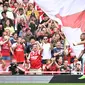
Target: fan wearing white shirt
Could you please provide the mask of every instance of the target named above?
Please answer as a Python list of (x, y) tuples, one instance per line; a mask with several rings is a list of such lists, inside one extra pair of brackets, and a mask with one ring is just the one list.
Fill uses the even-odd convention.
[(51, 59), (51, 45), (52, 44), (48, 43), (48, 37), (44, 37), (43, 39), (42, 48), (43, 49), (42, 56), (42, 63), (45, 64), (47, 63), (45, 62), (49, 59)]

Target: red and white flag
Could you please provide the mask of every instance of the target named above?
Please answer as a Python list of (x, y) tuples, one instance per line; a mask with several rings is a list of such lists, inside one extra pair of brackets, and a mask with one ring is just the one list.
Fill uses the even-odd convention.
[(51, 19), (58, 20), (60, 22), (59, 20), (61, 20), (62, 24), (62, 30), (64, 33), (70, 45), (73, 49), (75, 54), (77, 55), (75, 56), (78, 56), (83, 48), (83, 45), (75, 46), (73, 46), (73, 43), (78, 42), (80, 42), (80, 34), (85, 31), (85, 0), (35, 0), (35, 1), (41, 8)]

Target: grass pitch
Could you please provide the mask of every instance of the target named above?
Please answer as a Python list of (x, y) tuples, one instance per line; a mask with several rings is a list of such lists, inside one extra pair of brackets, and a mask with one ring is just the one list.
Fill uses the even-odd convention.
[(0, 85), (85, 85), (85, 83), (47, 83), (49, 84), (43, 83), (0, 83)]

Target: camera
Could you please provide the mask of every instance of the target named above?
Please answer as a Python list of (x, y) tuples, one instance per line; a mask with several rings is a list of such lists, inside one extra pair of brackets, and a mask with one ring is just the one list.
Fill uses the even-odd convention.
[(10, 72), (11, 70), (13, 76), (14, 75), (23, 75), (25, 73), (23, 71), (18, 68), (18, 64), (16, 63), (11, 63), (9, 69)]
[(15, 63), (11, 63), (9, 69), (10, 72), (11, 70), (12, 74), (13, 75), (14, 75), (18, 73), (17, 70), (17, 66), (19, 66)]

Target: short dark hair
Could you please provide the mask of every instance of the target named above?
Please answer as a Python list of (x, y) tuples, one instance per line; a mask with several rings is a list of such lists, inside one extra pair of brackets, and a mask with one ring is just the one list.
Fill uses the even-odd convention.
[(43, 16), (44, 17), (48, 16), (44, 13)]
[(1, 3), (0, 1), (0, 5), (3, 5), (2, 1)]
[(37, 39), (33, 36), (31, 36), (29, 40), (33, 40), (32, 39), (36, 40)]
[(5, 7), (5, 6), (8, 7), (8, 6), (9, 5), (5, 4), (2, 6)]
[(23, 8), (19, 8), (19, 11), (23, 10)]
[(18, 33), (16, 32), (15, 31), (12, 35), (14, 36), (14, 35)]
[(2, 11), (1, 15), (2, 14), (6, 14), (6, 11)]
[(81, 34), (81, 35), (85, 35), (85, 32)]

